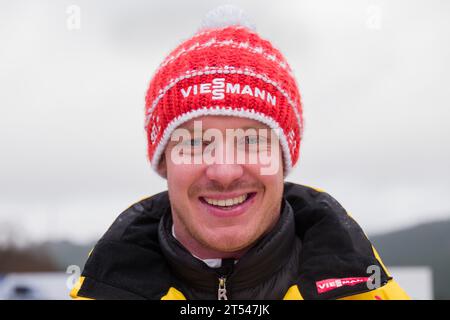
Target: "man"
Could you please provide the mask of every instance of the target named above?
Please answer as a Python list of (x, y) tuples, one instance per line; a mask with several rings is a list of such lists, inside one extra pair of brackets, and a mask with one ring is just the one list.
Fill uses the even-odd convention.
[(178, 46), (159, 67), (150, 84), (146, 98), (146, 123), (149, 161), (158, 174), (167, 179), (168, 191), (140, 201), (123, 212), (96, 245), (89, 257), (81, 278), (71, 294), (72, 298), (116, 299), (407, 299), (407, 295), (393, 280), (360, 227), (332, 197), (321, 190), (285, 182), (285, 178), (299, 158), (303, 119), (300, 95), (290, 67), (280, 52), (249, 28), (238, 24), (218, 27), (209, 26)]

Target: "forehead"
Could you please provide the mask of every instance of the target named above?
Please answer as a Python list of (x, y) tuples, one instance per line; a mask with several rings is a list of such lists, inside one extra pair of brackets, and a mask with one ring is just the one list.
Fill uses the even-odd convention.
[(261, 122), (256, 120), (241, 117), (229, 116), (202, 116), (190, 120), (180, 125), (178, 128), (183, 128), (189, 130), (194, 130), (195, 122), (201, 121), (202, 129), (203, 130), (212, 128), (221, 130), (230, 129), (247, 129), (251, 128), (260, 129), (270, 129), (268, 126)]

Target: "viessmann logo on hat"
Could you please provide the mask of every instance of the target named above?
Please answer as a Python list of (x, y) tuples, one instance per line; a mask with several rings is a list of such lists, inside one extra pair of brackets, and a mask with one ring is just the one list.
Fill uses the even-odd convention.
[(325, 279), (327, 280), (317, 281), (316, 284), (317, 290), (319, 294), (321, 294), (338, 288), (344, 286), (352, 286), (369, 281), (369, 277), (349, 277), (351, 278)]
[(181, 88), (182, 97), (187, 98), (191, 95), (208, 94), (212, 94), (212, 100), (221, 100), (225, 98), (225, 94), (233, 94), (248, 95), (253, 97), (258, 98), (269, 103), (273, 106), (276, 106), (276, 97), (269, 92), (265, 90), (261, 89), (257, 87), (253, 87), (249, 85), (242, 85), (238, 83), (225, 82), (225, 78), (214, 78), (211, 82), (203, 83), (199, 84), (191, 85), (186, 88)]

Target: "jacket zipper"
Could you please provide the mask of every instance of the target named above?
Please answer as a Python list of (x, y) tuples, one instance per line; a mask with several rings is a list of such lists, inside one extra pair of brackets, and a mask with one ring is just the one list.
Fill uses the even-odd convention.
[(228, 300), (226, 286), (226, 282), (227, 278), (224, 276), (223, 276), (219, 278), (218, 296), (218, 300)]
[(227, 282), (227, 278), (232, 274), (234, 268), (234, 264), (235, 260), (233, 259), (222, 259), (222, 265), (217, 271), (218, 278), (219, 282), (218, 286), (217, 297), (218, 300), (228, 300), (227, 290), (226, 286)]

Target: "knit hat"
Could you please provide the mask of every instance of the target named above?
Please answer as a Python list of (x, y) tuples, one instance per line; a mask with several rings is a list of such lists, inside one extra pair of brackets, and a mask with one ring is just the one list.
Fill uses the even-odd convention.
[(173, 50), (157, 69), (151, 81), (146, 95), (145, 114), (145, 126), (148, 142), (148, 157), (155, 172), (161, 157), (173, 131), (183, 123), (201, 116), (214, 115), (242, 117), (260, 121), (278, 133), (284, 161), (284, 171), (285, 177), (298, 161), (303, 124), (301, 98), (292, 70), (283, 56), (270, 42), (261, 38), (242, 17), (242, 11), (230, 6), (222, 6), (207, 14), (212, 21), (204, 22), (201, 30)]

